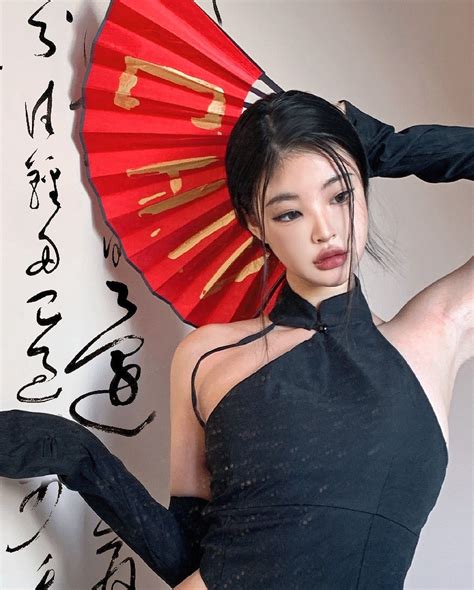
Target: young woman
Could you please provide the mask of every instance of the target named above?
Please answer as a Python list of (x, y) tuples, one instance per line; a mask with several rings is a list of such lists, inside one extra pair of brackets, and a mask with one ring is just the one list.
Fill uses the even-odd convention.
[[(247, 109), (236, 124), (227, 147), (226, 166), (229, 191), (237, 217), (286, 267), (282, 292), (269, 315), (229, 324), (204, 326), (190, 333), (176, 349), (171, 368), (171, 495), (169, 508), (162, 507), (89, 430), (59, 416), (15, 410), (0, 413), (0, 476), (22, 478), (57, 473), (68, 488), (78, 491), (91, 507), (171, 586), (181, 590), (279, 588), (402, 588), (422, 528), (438, 496), (447, 467), (447, 419), (454, 380), (459, 367), (469, 355), (472, 260), (420, 292), (386, 323), (370, 312), (354, 268), (366, 250), (378, 260), (382, 260), (372, 239), (368, 213), (369, 176), (415, 174), (433, 183), (473, 177), (472, 129), (417, 125), (398, 138), (392, 128), (364, 114), (346, 101), (346, 114), (323, 99), (305, 92), (290, 91), (269, 95)], [(460, 145), (470, 157), (458, 158)]]
[[(472, 305), (473, 259), (413, 297), (390, 321), (383, 321), (370, 311), (352, 267), (363, 257), (368, 238), (368, 173), (363, 149), (350, 124), (331, 104), (308, 93), (292, 91), (262, 99), (242, 116), (231, 134), (226, 155), (229, 190), (238, 220), (275, 254), (286, 268), (284, 289), (269, 316), (223, 325), (209, 325), (192, 332), (179, 346), (172, 364), (172, 413), (171, 494), (201, 496), (211, 501), (204, 511), (212, 521), (206, 537), (200, 568), (176, 588), (183, 590), (230, 588), (402, 588), (421, 530), (439, 494), (448, 462), (448, 414), (455, 377), (462, 363), (472, 355)], [(194, 414), (188, 402), (191, 379)]]

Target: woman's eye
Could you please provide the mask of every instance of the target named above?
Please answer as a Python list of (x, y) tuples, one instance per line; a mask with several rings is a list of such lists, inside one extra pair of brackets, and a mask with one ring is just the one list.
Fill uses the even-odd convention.
[(354, 191), (352, 190), (349, 190), (342, 192), (335, 196), (334, 199), (339, 199), (337, 198), (342, 197), (342, 199), (338, 201), (337, 200), (338, 204), (342, 204), (348, 201), (349, 199), (350, 194)]
[(291, 219), (282, 219), (294, 213), (298, 213), (298, 211), (296, 211), (292, 210), (292, 211), (287, 212), (278, 216), (273, 218), (273, 220), (277, 221), (286, 222), (293, 220)]
[[(299, 212), (295, 210), (292, 210), (285, 213), (275, 217), (272, 219), (278, 222), (288, 222), (294, 219), (293, 214), (299, 215)], [(354, 192), (354, 190), (347, 190), (337, 194), (334, 198), (338, 204), (345, 204), (349, 199), (350, 194)], [(290, 218), (287, 217), (290, 216)]]

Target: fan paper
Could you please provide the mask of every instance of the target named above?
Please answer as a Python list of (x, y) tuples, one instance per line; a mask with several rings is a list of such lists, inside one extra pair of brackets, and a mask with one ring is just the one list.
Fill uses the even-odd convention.
[(98, 196), (105, 219), (120, 241), (124, 255), (142, 275), (153, 293), (168, 302), (182, 320), (196, 327), (211, 323), (224, 323), (255, 317), (261, 311), (267, 312), (275, 305), (285, 268), (272, 253), (266, 256), (269, 270), (267, 298), (260, 310), (261, 273), (264, 261), (262, 249), (252, 239), (252, 234), (237, 222), (227, 188), (224, 161), (226, 146), (231, 130), (248, 103), (249, 96), (265, 96), (255, 82), (263, 82), (272, 90), (281, 90), (243, 50), (192, 0), (113, 0), (95, 40), (91, 61), (83, 90), (84, 113), (81, 134), (87, 160), (88, 176)]

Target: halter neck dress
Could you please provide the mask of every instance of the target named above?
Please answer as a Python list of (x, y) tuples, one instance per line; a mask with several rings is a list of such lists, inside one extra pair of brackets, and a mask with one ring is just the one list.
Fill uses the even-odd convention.
[[(209, 525), (202, 542), (201, 576), (209, 590), (362, 590), (401, 589), (415, 552), (421, 531), (438, 498), (447, 469), (448, 451), (438, 420), (420, 382), (404, 358), (376, 327), (356, 274), (349, 317), (345, 316), (350, 290), (323, 300), (317, 308), (290, 288), (286, 279), (269, 317), (271, 325), (237, 342), (207, 351), (193, 368), (192, 401), (197, 418), (204, 429), (206, 460), (211, 476), (212, 499), (202, 512)], [(266, 364), (231, 388), (213, 409), (206, 423), (199, 413), (194, 380), (200, 361), (211, 353), (232, 346), (242, 346), (262, 336), (278, 325), (316, 330), (312, 336)]]

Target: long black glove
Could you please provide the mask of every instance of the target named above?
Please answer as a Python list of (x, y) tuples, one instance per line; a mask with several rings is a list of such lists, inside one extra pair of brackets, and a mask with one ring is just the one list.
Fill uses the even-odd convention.
[(200, 540), (207, 530), (200, 512), (208, 503), (206, 499), (189, 496), (185, 497), (171, 496), (168, 509), (153, 499), (146, 489), (106, 447), (91, 431), (72, 421), (52, 414), (14, 410), (0, 412), (0, 476), (16, 479), (58, 474), (60, 480), (70, 489), (79, 492), (90, 507), (168, 584), (173, 587), (178, 584), (198, 568), (201, 557)]
[(397, 132), (392, 125), (388, 125), (365, 113), (346, 100), (342, 100), (346, 106), (346, 116), (357, 131), (366, 151), (369, 164), (369, 177), (405, 177), (412, 174), (429, 183), (451, 182), (461, 179), (474, 180), (474, 127), (436, 125), (415, 125)]

